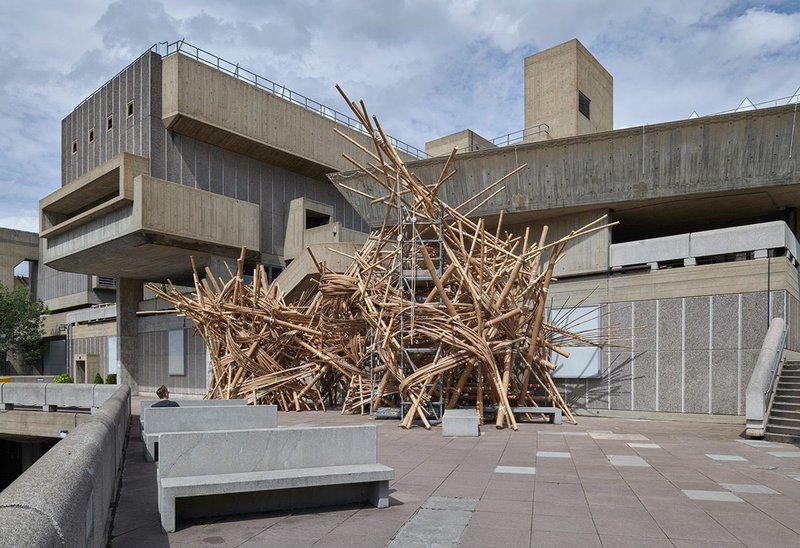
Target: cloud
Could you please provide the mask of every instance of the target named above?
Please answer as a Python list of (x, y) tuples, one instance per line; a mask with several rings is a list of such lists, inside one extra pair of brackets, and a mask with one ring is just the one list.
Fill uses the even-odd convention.
[(339, 81), (353, 98), (362, 98), (393, 135), (422, 148), (427, 141), (468, 127), (489, 138), (523, 128), (523, 58), (577, 36), (615, 78), (615, 126), (620, 127), (685, 118), (694, 110), (704, 115), (736, 107), (745, 95), (757, 102), (792, 94), (800, 84), (800, 9), (794, 2), (770, 1), (756, 3), (727, 0), (682, 3), (680, 8), (661, 0), (587, 2), (575, 0), (557, 2), (502, 0), (396, 0), (392, 2), (300, 0), (241, 0), (221, 3), (216, 0), (119, 0), (109, 4), (101, 0), (52, 2), (34, 0), (0, 3), (0, 20), (13, 21), (0, 36), (0, 193), (0, 224), (19, 223), (35, 227), (36, 200), (60, 185), (60, 121), (72, 108), (154, 43), (181, 38), (342, 112), (347, 110), (332, 85)]

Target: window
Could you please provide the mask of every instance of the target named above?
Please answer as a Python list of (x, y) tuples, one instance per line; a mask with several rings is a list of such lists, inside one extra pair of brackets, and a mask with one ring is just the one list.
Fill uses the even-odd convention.
[(168, 331), (168, 375), (185, 375), (184, 329), (172, 330)]
[(128, 103), (127, 108), (127, 116), (129, 117), (133, 116), (134, 110), (134, 102), (132, 101)]
[(582, 92), (578, 91), (578, 109), (580, 113), (584, 115), (588, 119), (590, 119), (590, 99), (583, 94)]
[(75, 154), (77, 153), (77, 140), (72, 142), (72, 153)]
[(91, 143), (94, 141), (94, 129), (90, 129), (88, 135), (88, 142)]
[(107, 131), (109, 131), (113, 129), (113, 116), (109, 116), (107, 119)]

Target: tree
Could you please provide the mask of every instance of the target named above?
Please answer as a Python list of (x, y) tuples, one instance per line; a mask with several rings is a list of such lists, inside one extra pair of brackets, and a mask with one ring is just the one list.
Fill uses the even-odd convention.
[(49, 312), (41, 299), (31, 300), (28, 290), (24, 286), (11, 290), (0, 283), (0, 359), (4, 356), (8, 359), (8, 352), (14, 353), (21, 357), (25, 364), (35, 364), (42, 358), (44, 351), (44, 344), (42, 338), (44, 334), (44, 321), (42, 316)]

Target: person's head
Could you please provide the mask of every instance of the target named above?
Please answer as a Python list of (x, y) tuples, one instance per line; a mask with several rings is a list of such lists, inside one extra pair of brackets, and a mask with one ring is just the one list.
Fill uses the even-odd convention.
[(161, 385), (156, 391), (157, 396), (162, 400), (170, 398), (169, 397), (169, 391), (165, 385)]

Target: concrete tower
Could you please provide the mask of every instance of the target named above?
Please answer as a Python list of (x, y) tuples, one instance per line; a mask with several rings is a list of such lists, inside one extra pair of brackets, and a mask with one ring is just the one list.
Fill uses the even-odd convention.
[(559, 45), (526, 57), (524, 78), (525, 92), (525, 128), (529, 129), (525, 142), (539, 141), (548, 138), (548, 134), (533, 127), (542, 124), (549, 125), (549, 138), (569, 137), (613, 129), (613, 77), (576, 38)]

